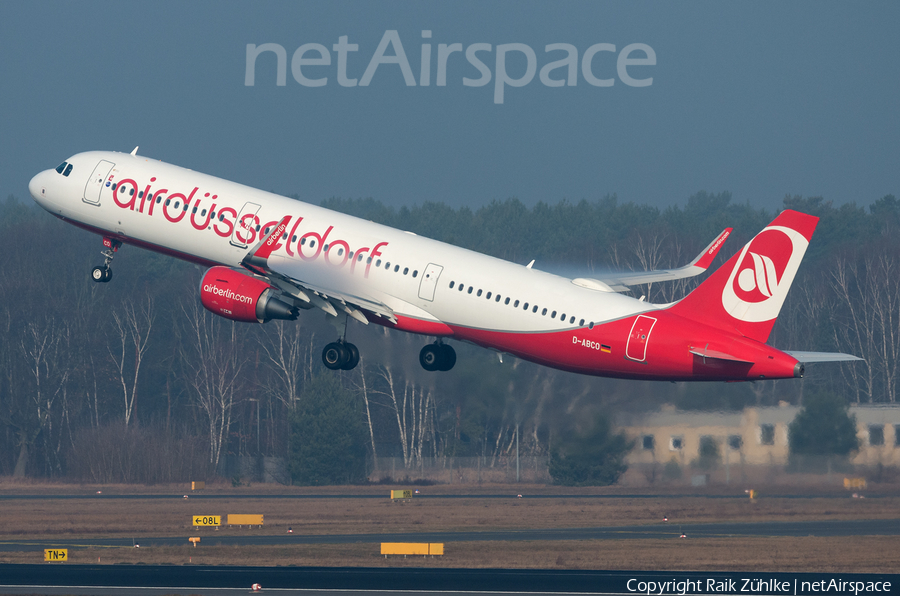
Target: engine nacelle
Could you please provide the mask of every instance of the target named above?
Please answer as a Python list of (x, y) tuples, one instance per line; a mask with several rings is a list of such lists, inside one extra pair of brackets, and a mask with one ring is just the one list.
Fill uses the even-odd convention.
[(216, 266), (208, 270), (203, 277), (200, 286), (201, 303), (210, 312), (228, 319), (245, 322), (262, 323), (272, 319), (295, 320), (299, 314), (297, 309), (277, 298), (275, 289), (265, 281), (223, 266)]

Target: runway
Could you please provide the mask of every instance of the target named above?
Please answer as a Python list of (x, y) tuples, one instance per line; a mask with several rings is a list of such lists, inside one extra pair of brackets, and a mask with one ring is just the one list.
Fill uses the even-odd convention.
[[(795, 594), (815, 593), (796, 589), (806, 583), (821, 581), (826, 575), (806, 573), (657, 572), (635, 571), (559, 571), (553, 570), (344, 568), (168, 566), (142, 565), (2, 565), (0, 571), (0, 594), (43, 594), (151, 596), (166, 594), (246, 594), (253, 583), (261, 584), (262, 591), (288, 595), (314, 595), (369, 596), (377, 592), (379, 596), (446, 595), (464, 593), (476, 596), (501, 593), (512, 594), (633, 594), (642, 592), (637, 587), (651, 583), (672, 586), (662, 594), (679, 593), (679, 582), (695, 581), (683, 593), (693, 594), (712, 591), (725, 594), (770, 593), (764, 590), (741, 590), (742, 581), (769, 583), (756, 585), (791, 585)], [(888, 574), (841, 574), (842, 581), (888, 582), (888, 593), (900, 576)], [(707, 590), (710, 586), (724, 589)]]
[[(395, 542), (441, 542), (445, 543), (479, 541), (534, 541), (664, 539), (679, 537), (683, 534), (689, 537), (787, 537), (814, 536), (820, 537), (873, 536), (900, 536), (900, 519), (884, 520), (832, 520), (818, 521), (688, 524), (666, 524), (544, 529), (472, 531), (452, 532), (444, 531), (364, 534), (311, 535), (307, 534), (259, 535), (220, 534), (207, 529), (195, 531), (190, 535), (200, 535), (203, 546), (285, 546), (303, 544), (341, 544)], [(52, 546), (57, 548), (124, 547), (142, 546), (147, 547), (187, 545), (189, 535), (179, 536), (95, 539), (53, 539)], [(46, 539), (34, 540), (0, 540), (0, 551), (20, 551), (46, 548), (50, 542)]]

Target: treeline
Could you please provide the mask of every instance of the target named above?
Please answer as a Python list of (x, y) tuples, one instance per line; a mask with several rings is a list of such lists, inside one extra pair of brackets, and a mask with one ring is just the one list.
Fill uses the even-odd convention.
[[(182, 481), (216, 473), (227, 455), (288, 456), (305, 438), (291, 435), (289, 420), (302, 404), (305, 387), (320, 374), (339, 374), (342, 386), (352, 393), (369, 455), (401, 457), (412, 468), (421, 457), (480, 456), (488, 467), (514, 452), (517, 431), (521, 455), (546, 455), (583, 429), (580, 421), (594, 421), (601, 412), (654, 408), (665, 401), (687, 408), (719, 409), (801, 400), (805, 384), (824, 383), (851, 402), (895, 402), (900, 351), (900, 203), (886, 195), (867, 209), (852, 204), (836, 207), (818, 198), (785, 197), (784, 205), (822, 218), (770, 342), (784, 349), (839, 350), (865, 357), (866, 363), (812, 366), (806, 380), (739, 384), (675, 384), (594, 379), (548, 369), (458, 343), (459, 361), (451, 373), (425, 373), (416, 358), (426, 338), (350, 323), (349, 338), (360, 347), (362, 362), (353, 372), (325, 372), (320, 359), (321, 347), (338, 336), (322, 312), (308, 311), (295, 323), (237, 324), (211, 315), (200, 306), (197, 291), (201, 268), (125, 245), (115, 258), (113, 282), (98, 285), (88, 279), (91, 266), (102, 263), (100, 238), (60, 222), (35, 206), (10, 198), (0, 206), (0, 231), (6, 241), (0, 271), (0, 475), (65, 477), (93, 481)], [(726, 226), (736, 228), (718, 262), (735, 251), (774, 217), (773, 212), (732, 203), (728, 194), (697, 193), (684, 206), (664, 209), (619, 202), (614, 198), (526, 207), (513, 198), (474, 210), (433, 203), (394, 210), (372, 200), (326, 200), (323, 206), (514, 261), (570, 275), (595, 276), (607, 269), (646, 269), (684, 265)], [(650, 301), (665, 302), (680, 298), (697, 281), (638, 288)]]

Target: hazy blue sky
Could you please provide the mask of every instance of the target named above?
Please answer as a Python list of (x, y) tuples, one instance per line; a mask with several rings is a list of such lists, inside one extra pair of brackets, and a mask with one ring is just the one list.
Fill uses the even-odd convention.
[[(314, 2), (0, 2), (0, 141), (0, 193), (26, 198), (29, 177), (79, 151), (98, 149), (129, 151), (138, 144), (142, 154), (316, 203), (327, 197), (371, 197), (395, 206), (432, 200), (476, 206), (515, 195), (525, 202), (594, 199), (616, 192), (621, 200), (660, 205), (681, 204), (694, 192), (731, 190), (735, 200), (776, 209), (785, 194), (820, 195), (834, 202), (868, 204), (887, 193), (900, 194), (900, 40), (900, 2), (766, 2)], [(338, 80), (339, 37), (359, 47), (347, 55), (346, 77), (361, 82), (381, 40), (395, 29), (416, 86), (408, 86), (399, 63), (380, 63), (367, 86), (343, 87)], [(499, 44), (525, 44), (535, 52), (535, 73), (528, 85), (503, 87), (503, 104), (495, 103)], [(574, 86), (551, 87), (541, 83), (541, 68), (568, 55), (565, 50), (544, 51), (548, 44), (571, 44), (578, 51)], [(308, 42), (325, 46), (331, 65), (300, 65), (304, 77), (328, 80), (318, 88), (297, 83), (290, 64), (295, 51)], [(247, 44), (280, 44), (286, 51), (286, 85), (277, 86), (275, 53), (258, 56), (254, 86), (245, 85)], [(625, 65), (626, 77), (653, 80), (649, 87), (628, 86), (619, 75), (618, 52), (636, 42), (651, 47), (656, 65)], [(597, 51), (590, 76), (614, 81), (611, 87), (592, 86), (585, 78), (581, 60), (587, 48), (602, 43), (614, 45), (616, 52)], [(527, 55), (511, 45), (504, 60), (509, 79), (526, 76)], [(484, 77), (465, 55), (473, 44), (490, 44), (490, 49), (472, 54), (488, 68), (491, 82), (480, 87), (463, 84)], [(462, 44), (447, 60), (446, 86), (437, 86), (438, 44)], [(421, 86), (422, 43), (430, 45), (430, 86)], [(568, 68), (552, 70), (550, 79), (566, 80)], [(622, 58), (645, 58), (646, 52), (636, 51)], [(383, 55), (394, 56), (394, 44)]]

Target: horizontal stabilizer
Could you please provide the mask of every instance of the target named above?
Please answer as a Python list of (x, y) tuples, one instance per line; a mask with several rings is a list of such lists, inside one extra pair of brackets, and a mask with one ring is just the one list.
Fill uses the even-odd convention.
[(852, 361), (860, 361), (864, 359), (849, 354), (830, 352), (815, 352), (793, 351), (784, 351), (788, 354), (802, 363), (827, 362)]
[(752, 362), (736, 357), (726, 353), (706, 348), (696, 348), (690, 347), (690, 353), (704, 358), (704, 361), (709, 358), (731, 362), (747, 364), (752, 364)]

